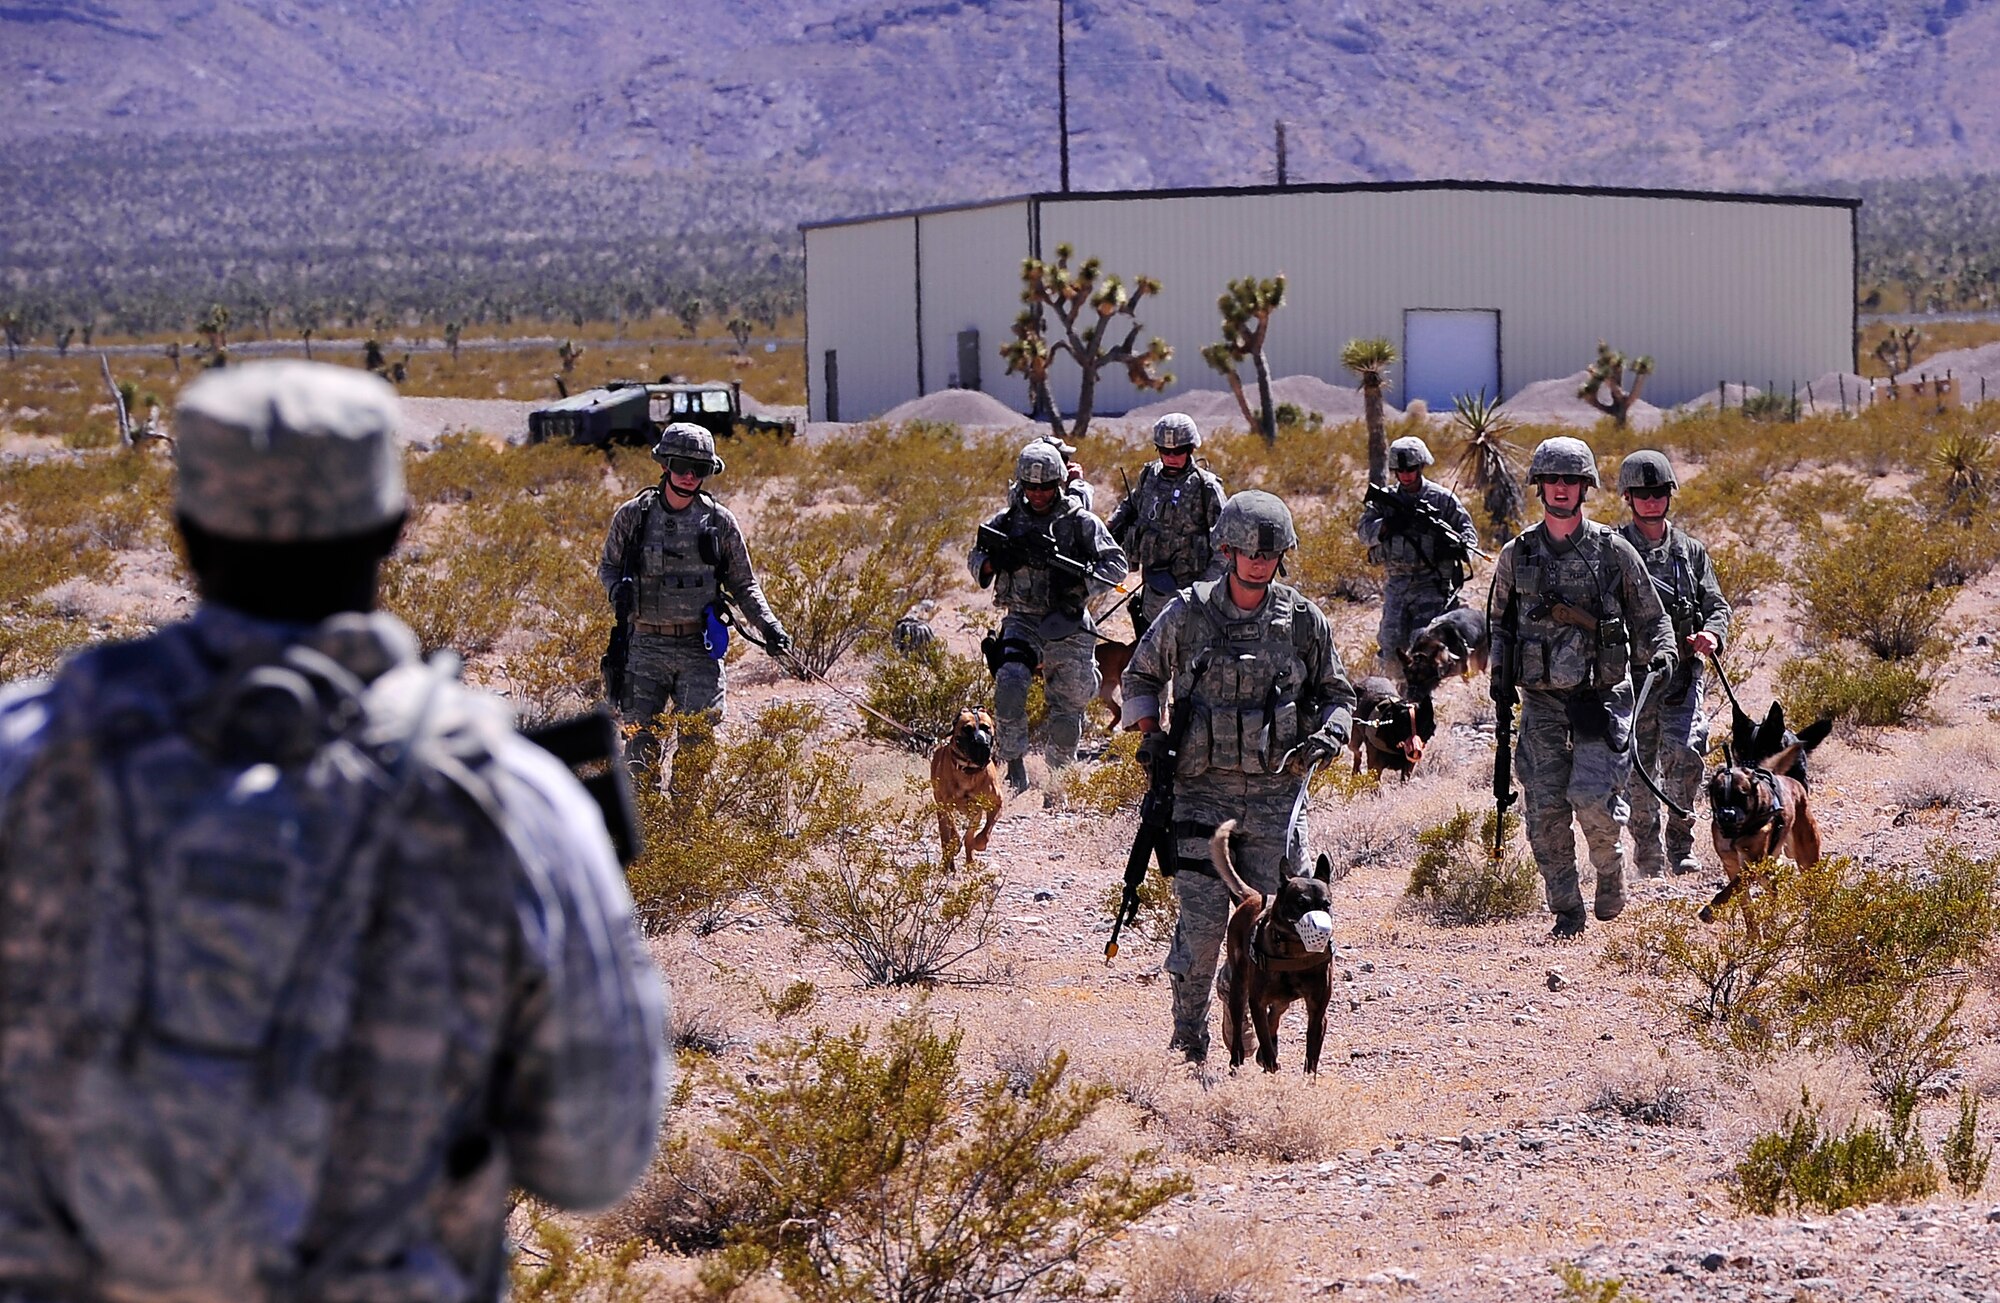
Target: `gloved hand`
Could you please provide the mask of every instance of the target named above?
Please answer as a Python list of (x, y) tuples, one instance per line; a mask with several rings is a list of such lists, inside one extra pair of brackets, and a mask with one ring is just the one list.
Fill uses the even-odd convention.
[(766, 632), (766, 644), (769, 654), (776, 658), (781, 658), (791, 651), (793, 644), (792, 635), (781, 625), (774, 625)]
[(1334, 757), (1345, 744), (1345, 738), (1330, 732), (1322, 732), (1311, 735), (1293, 749), (1288, 766), (1288, 771), (1295, 776), (1303, 776), (1315, 766), (1322, 764)]
[(1656, 676), (1663, 679), (1671, 676), (1676, 666), (1675, 657), (1663, 652), (1658, 654), (1648, 663), (1646, 671), (1649, 676)]

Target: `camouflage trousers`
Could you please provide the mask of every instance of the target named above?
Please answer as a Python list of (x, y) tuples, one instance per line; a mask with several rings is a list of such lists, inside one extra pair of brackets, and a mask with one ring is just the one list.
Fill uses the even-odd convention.
[[(1626, 797), (1631, 761), (1633, 688), (1629, 680), (1608, 693), (1523, 690), (1516, 758), (1516, 775), (1523, 794), (1527, 836), (1543, 879), (1549, 910), (1558, 915), (1580, 915), (1583, 909), (1576, 859), (1575, 826), (1581, 825), (1595, 875), (1595, 905), (1600, 918), (1616, 914), (1623, 906), (1625, 857), (1620, 838), (1630, 813)], [(1573, 708), (1594, 698), (1605, 698), (1601, 728), (1572, 723)]]
[[(1692, 811), (1699, 797), (1708, 745), (1708, 721), (1701, 708), (1703, 679), (1698, 666), (1688, 691), (1680, 701), (1669, 699), (1666, 685), (1661, 683), (1636, 719), (1634, 731), (1637, 756), (1670, 798)], [(1631, 809), (1630, 825), (1634, 846), (1634, 867), (1641, 876), (1656, 876), (1693, 855), (1694, 820), (1667, 809), (1635, 774), (1628, 793)]]
[[(1213, 769), (1199, 777), (1178, 783), (1175, 795), (1176, 850), (1179, 861), (1205, 867), (1211, 863), (1206, 833), (1195, 834), (1194, 827), (1211, 830), (1230, 818), (1238, 822), (1234, 853), (1237, 870), (1249, 886), (1267, 894), (1276, 890), (1289, 862), (1292, 875), (1307, 870), (1305, 820), (1292, 827), (1290, 818), (1301, 780), (1288, 774), (1252, 775)], [(1229, 971), (1218, 972), (1232, 900), (1219, 878), (1184, 867), (1173, 880), (1180, 915), (1164, 966), (1172, 984), (1173, 1046), (1200, 1057), (1209, 1046), (1208, 1015), (1212, 988), (1226, 1001), (1229, 994)]]
[(718, 724), (723, 720), (726, 673), (722, 662), (709, 656), (700, 635), (673, 637), (647, 634), (634, 630), (629, 647), (624, 692), (617, 705), (622, 721), (638, 728), (627, 749), (627, 765), (636, 778), (644, 767), (656, 764), (662, 776), (670, 772), (678, 740), (672, 732), (659, 730), (655, 718), (670, 709), (680, 713), (702, 713)]
[(1430, 577), (1392, 576), (1385, 581), (1382, 612), (1378, 628), (1378, 672), (1400, 686), (1405, 683), (1404, 669), (1399, 653), (1408, 650), (1417, 635), (1431, 621), (1451, 607), (1456, 599), (1456, 592), (1447, 590), (1440, 582)]
[[(1020, 640), (1038, 649), (1047, 713), (1044, 734), (1044, 755), (1052, 768), (1068, 765), (1075, 760), (1087, 705), (1095, 697), (1100, 681), (1095, 659), (1096, 636), (1085, 628), (1062, 638), (1045, 639), (1040, 632), (1041, 616), (1007, 615), (999, 630), (1003, 641)], [(1027, 665), (1011, 661), (1000, 666), (995, 679), (995, 755), (1003, 762), (1024, 758), (1028, 749), (1027, 699), (1033, 673)]]

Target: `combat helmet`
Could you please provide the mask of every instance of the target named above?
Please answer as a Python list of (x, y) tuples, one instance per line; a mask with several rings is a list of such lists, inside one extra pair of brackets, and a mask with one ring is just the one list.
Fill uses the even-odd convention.
[(1228, 546), (1240, 552), (1284, 552), (1297, 546), (1297, 538), (1291, 513), (1282, 500), (1270, 493), (1258, 490), (1244, 490), (1233, 495), (1224, 503), (1212, 532), (1212, 543), (1218, 547)]
[(665, 426), (651, 450), (653, 458), (663, 467), (668, 467), (671, 458), (697, 462), (707, 462), (706, 475), (711, 476), (722, 473), (725, 464), (722, 458), (716, 454), (713, 434), (703, 427), (685, 422), (675, 422)]
[(1152, 432), (1153, 443), (1156, 448), (1168, 451), (1198, 448), (1202, 442), (1202, 434), (1197, 424), (1190, 415), (1179, 412), (1173, 412), (1162, 416), (1154, 424)]
[(1038, 439), (1022, 449), (1017, 459), (1015, 480), (1023, 486), (1061, 485), (1066, 481), (1068, 472), (1062, 453), (1048, 442)]
[(1663, 486), (1671, 490), (1678, 490), (1678, 483), (1670, 461), (1663, 453), (1653, 450), (1641, 450), (1631, 454), (1622, 461), (1618, 475), (1618, 487), (1621, 492), (1636, 488), (1654, 488)]
[(1556, 436), (1542, 441), (1533, 452), (1528, 470), (1528, 478), (1531, 483), (1562, 475), (1584, 476), (1592, 487), (1602, 487), (1593, 452), (1583, 440), (1570, 436)]
[(1411, 435), (1398, 438), (1391, 443), (1387, 451), (1388, 466), (1392, 471), (1419, 470), (1434, 463), (1435, 459), (1425, 442), (1419, 437)]

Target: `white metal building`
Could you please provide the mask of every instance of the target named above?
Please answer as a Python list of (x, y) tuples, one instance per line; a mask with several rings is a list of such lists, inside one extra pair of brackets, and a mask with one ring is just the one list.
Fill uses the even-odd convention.
[[(946, 386), (976, 387), (1025, 412), (1029, 402), (1025, 379), (1007, 375), (999, 351), (1020, 308), (1020, 263), (1068, 243), (1129, 283), (1141, 273), (1162, 281), (1162, 292), (1142, 305), (1143, 339), (1158, 334), (1174, 347), (1175, 384), (1164, 393), (1223, 386), (1198, 353), (1220, 336), (1216, 300), (1231, 278), (1287, 274), (1287, 305), (1274, 317), (1267, 352), (1274, 375), (1309, 374), (1351, 385), (1337, 357), (1347, 339), (1380, 336), (1395, 341), (1404, 360), (1392, 372), (1393, 399), (1446, 407), (1455, 393), (1514, 393), (1533, 381), (1570, 375), (1590, 364), (1598, 339), (1657, 362), (1643, 396), (1663, 406), (1683, 402), (1726, 380), (1801, 385), (1855, 364), (1856, 199), (1439, 181), (1431, 182), (1031, 195), (983, 203), (804, 225), (810, 419), (861, 420)], [(1111, 415), (1161, 396), (1136, 393), (1117, 367), (1101, 376), (1096, 410)], [(1075, 398), (1075, 367), (1057, 361), (1055, 398), (1067, 411)]]

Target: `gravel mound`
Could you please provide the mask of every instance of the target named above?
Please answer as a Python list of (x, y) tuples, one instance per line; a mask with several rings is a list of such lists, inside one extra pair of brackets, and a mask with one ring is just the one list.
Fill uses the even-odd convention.
[(878, 419), (893, 425), (917, 421), (954, 424), (962, 427), (983, 426), (1010, 428), (1028, 423), (1029, 419), (992, 396), (976, 390), (962, 389), (945, 389), (908, 401), (889, 410)]
[[(1273, 399), (1279, 406), (1290, 402), (1307, 412), (1318, 412), (1330, 424), (1363, 418), (1364, 402), (1360, 389), (1333, 384), (1317, 376), (1303, 374), (1274, 378), (1272, 383)], [(1224, 427), (1241, 428), (1244, 423), (1243, 414), (1233, 394), (1226, 389), (1192, 390), (1130, 411), (1120, 418), (1124, 423), (1148, 425), (1170, 412), (1185, 412), (1207, 432)], [(1403, 414), (1398, 409), (1384, 402), (1385, 419), (1396, 420)]]
[(476, 433), (494, 436), (511, 443), (523, 443), (527, 440), (528, 413), (543, 404), (523, 401), (425, 397), (405, 397), (400, 400), (399, 439), (412, 446), (428, 449), (448, 433)]
[[(1539, 381), (1526, 386), (1503, 404), (1502, 412), (1516, 421), (1534, 424), (1563, 424), (1590, 428), (1603, 418), (1603, 413), (1577, 395), (1588, 374), (1587, 368), (1564, 378)], [(1628, 414), (1630, 428), (1643, 431), (1657, 429), (1663, 419), (1663, 410), (1642, 400), (1633, 405)]]
[(1917, 377), (1936, 377), (1949, 373), (1958, 381), (1961, 400), (1968, 405), (1979, 403), (1983, 385), (1988, 399), (2000, 399), (2000, 342), (1941, 353), (1925, 359), (1911, 369)]

